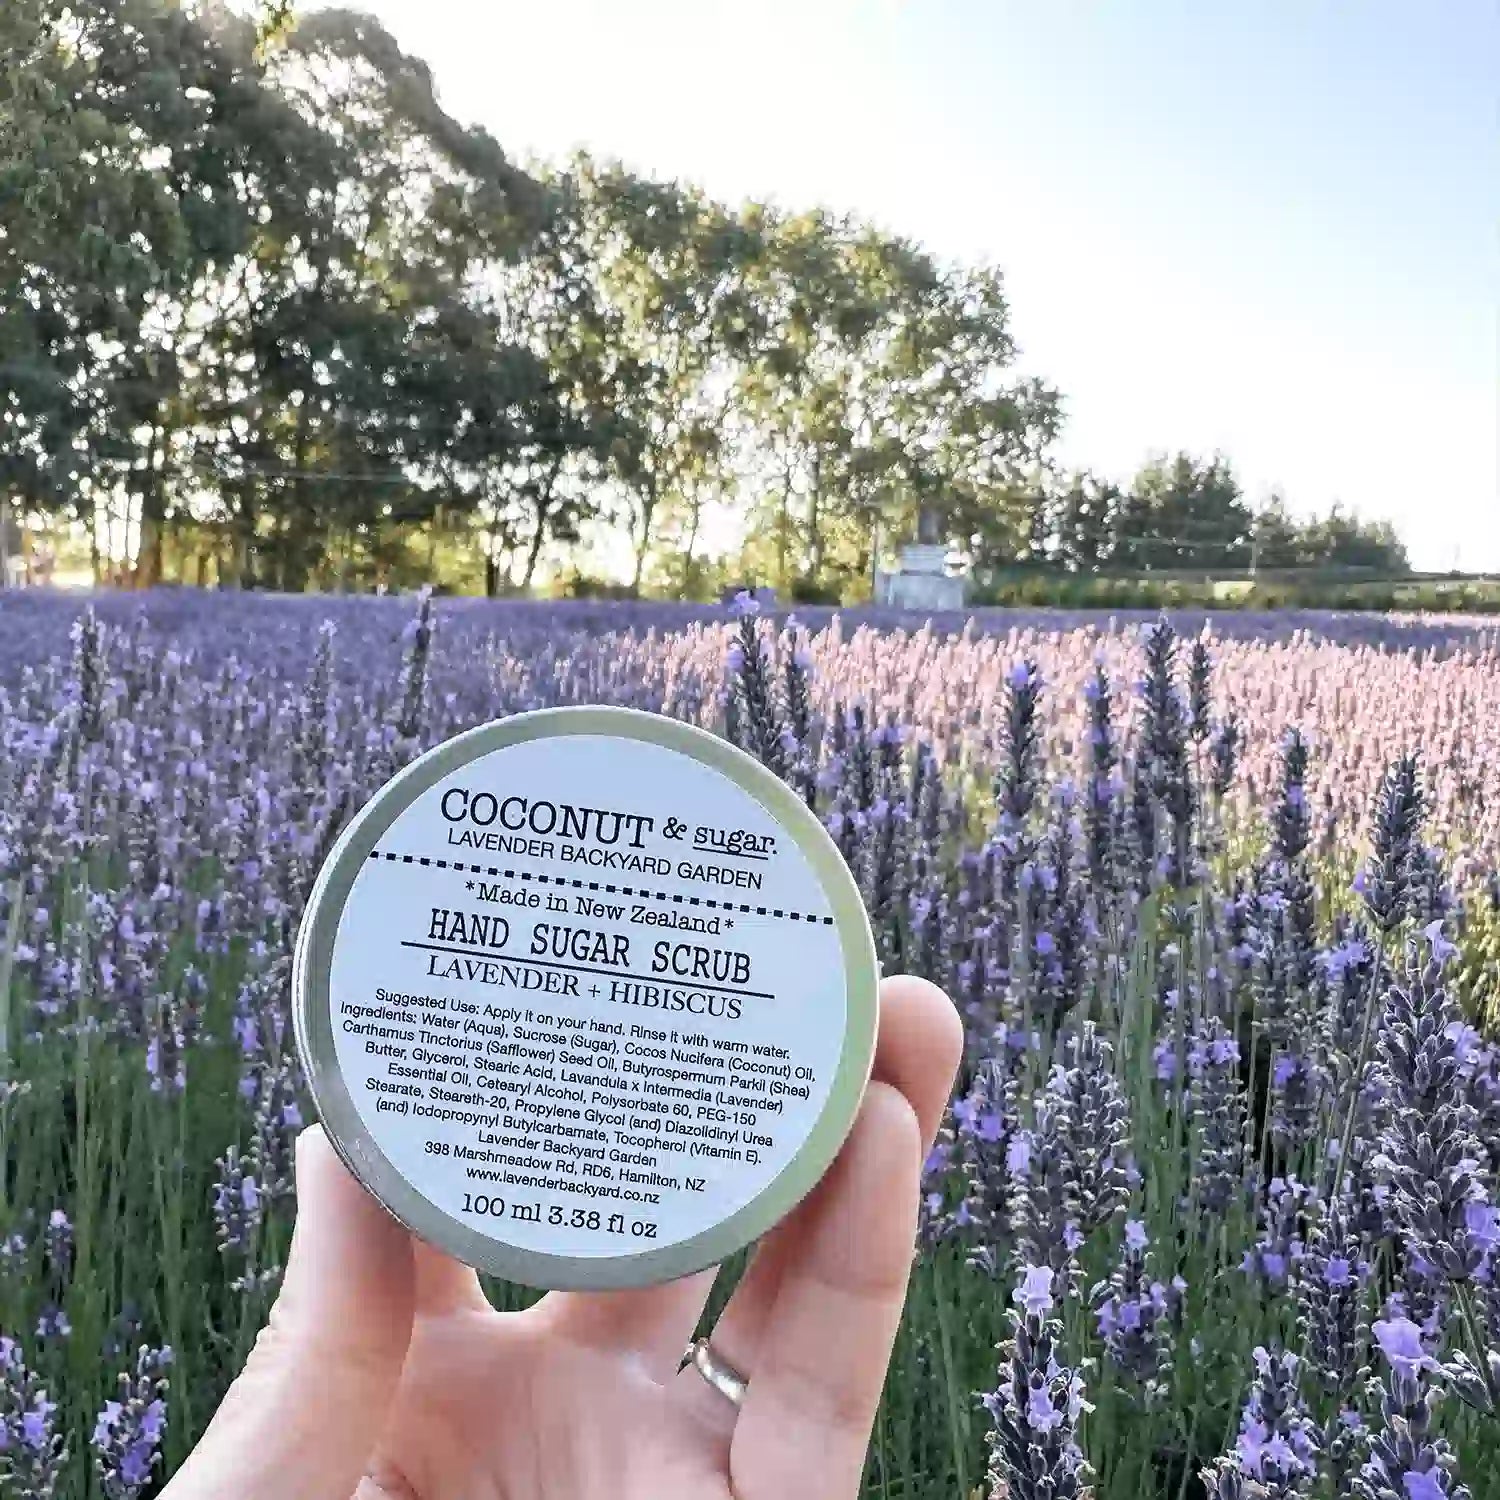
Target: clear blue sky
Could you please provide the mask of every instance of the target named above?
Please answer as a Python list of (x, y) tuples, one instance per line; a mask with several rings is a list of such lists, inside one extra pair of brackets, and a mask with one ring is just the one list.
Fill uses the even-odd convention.
[(1397, 523), (1419, 565), (1500, 569), (1500, 211), (1500, 6), (1484, 0), (827, 0), (367, 0), (406, 48), (431, 62), (447, 108), (486, 125), (512, 155), (557, 157), (579, 145), (653, 173), (691, 178), (718, 195), (854, 210), (951, 256), (992, 258), (1007, 271), (1024, 371), (1052, 379), (1068, 399), (1063, 457), (1124, 479), (1151, 450), (1226, 451), (1254, 498), (1279, 485), (1297, 509), (1344, 504)]

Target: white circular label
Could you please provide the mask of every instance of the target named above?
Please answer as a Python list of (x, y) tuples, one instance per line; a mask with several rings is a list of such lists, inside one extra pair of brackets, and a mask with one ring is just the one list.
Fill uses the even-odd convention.
[(353, 879), (334, 937), (327, 992), (337, 1065), (365, 1130), (399, 1174), (436, 1209), (489, 1239), (542, 1254), (581, 1258), (635, 1255), (696, 1237), (750, 1203), (789, 1165), (820, 1117), (839, 1063), (848, 1012), (845, 965), (830, 899), (802, 848), (754, 797), (712, 766), (646, 739), (570, 734), (526, 740), (472, 759), (420, 793), (391, 823)]

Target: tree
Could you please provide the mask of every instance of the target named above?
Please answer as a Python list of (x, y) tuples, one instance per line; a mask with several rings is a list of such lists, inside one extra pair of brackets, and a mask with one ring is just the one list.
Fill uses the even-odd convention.
[(252, 11), (255, 23), (258, 48), (263, 50), (282, 42), (289, 33), (295, 21), (293, 0), (258, 0)]
[(1347, 568), (1399, 575), (1409, 571), (1409, 560), (1404, 546), (1388, 522), (1366, 522), (1347, 514), (1336, 502), (1327, 515), (1308, 522), (1302, 532), (1303, 553), (1310, 565), (1337, 568)]
[(541, 193), (484, 132), (459, 128), (437, 105), (427, 67), (406, 57), (376, 22), (355, 13), (323, 10), (305, 20), (265, 65), (279, 101), (283, 169), (251, 178), (247, 192), (265, 231), (218, 289), (195, 365), (201, 427), (195, 457), (223, 476), (222, 502), (238, 555), (235, 571), (242, 580), (295, 587), (336, 554), (338, 574), (390, 564), (374, 552), (381, 532), (396, 526), (440, 528), (470, 515), (544, 402), (545, 375), (536, 358), (504, 343), (499, 313), (483, 290), (495, 265), (518, 253), (540, 214)]
[[(688, 184), (652, 181), (585, 157), (537, 177), (514, 166), (487, 132), (462, 126), (441, 108), (430, 72), (365, 14), (317, 9), (292, 26), (283, 0), (231, 7), (219, 0), (7, 0), (0, 24), (0, 509), (87, 531), (100, 573), (130, 557), (138, 584), (173, 576), (291, 589), (446, 576), (490, 591), (533, 586), (550, 554), (602, 522), (624, 527), (634, 590), (648, 575), (691, 595), (735, 569), (815, 598), (858, 595), (884, 541), (910, 535), (924, 506), (944, 517), (952, 538), (981, 569), (1016, 561), (1064, 568), (1405, 567), (1395, 534), (1344, 514), (1298, 523), (1278, 498), (1253, 518), (1225, 459), (1159, 458), (1125, 492), (1085, 472), (1062, 479), (1047, 461), (1061, 418), (1058, 393), (1018, 374), (1008, 299), (997, 267), (956, 265), (852, 217), (722, 205)], [(737, 557), (723, 521), (744, 533)]]
[(752, 289), (763, 307), (761, 341), (748, 370), (752, 407), (772, 451), (772, 483), (781, 500), (772, 525), (780, 543), (777, 573), (785, 582), (787, 545), (800, 528), (805, 572), (815, 587), (822, 580), (830, 536), (846, 539), (850, 550), (838, 560), (843, 578), (868, 576), (878, 535), (913, 531), (922, 506), (936, 506), (976, 553), (1006, 550), (1015, 546), (1016, 494), (1057, 431), (1057, 395), (1038, 382), (1013, 381), (1008, 374), (1016, 353), (1009, 331), (1009, 311), (998, 270), (941, 266), (920, 247), (851, 221), (812, 215), (776, 223)]
[(547, 206), (544, 220), (522, 254), (499, 270), (496, 298), (504, 338), (532, 352), (545, 369), (546, 416), (534, 422), (506, 470), (503, 485), (487, 504), (487, 592), (496, 592), (501, 580), (501, 558), (514, 552), (521, 557), (520, 587), (531, 588), (544, 545), (550, 540), (577, 541), (584, 525), (600, 516), (608, 457), (621, 434), (610, 310), (597, 280), (590, 252), (590, 207), (577, 174), (550, 171), (539, 178)]
[(1273, 491), (1265, 504), (1254, 516), (1252, 533), (1252, 565), (1258, 569), (1289, 569), (1305, 565), (1306, 560), (1302, 528), (1290, 512), (1285, 497), (1278, 491)]
[(1047, 528), (1052, 547), (1051, 560), (1068, 572), (1100, 572), (1116, 565), (1121, 542), (1120, 535), (1127, 498), (1118, 486), (1087, 471), (1077, 471), (1069, 479), (1065, 487), (1045, 490), (1040, 500), (1050, 517)]
[(1389, 523), (1365, 522), (1346, 514), (1337, 502), (1327, 515), (1299, 520), (1291, 514), (1284, 496), (1275, 491), (1253, 520), (1257, 567), (1268, 570), (1321, 569), (1347, 568), (1396, 575), (1410, 571), (1406, 551)]
[(869, 483), (876, 467), (869, 454), (874, 432), (867, 401), (872, 340), (883, 316), (879, 289), (855, 261), (851, 223), (818, 212), (788, 217), (754, 204), (745, 211), (758, 234), (758, 252), (747, 269), (747, 293), (753, 311), (739, 375), (739, 395), (752, 428), (745, 452), (757, 488), (761, 490), (764, 544), (774, 557), (766, 568), (784, 590), (797, 574), (816, 588), (823, 570), (829, 525), (841, 507), (853, 505), (862, 479)]
[(149, 371), (147, 319), (157, 293), (184, 274), (190, 238), (168, 173), (157, 158), (158, 140), (138, 127), (146, 101), (141, 81), (160, 72), (154, 62), (171, 47), (172, 19), (150, 0), (81, 0), (66, 7), (51, 0), (19, 0), (3, 17), (5, 119), (16, 123), (0, 137), (0, 284), (5, 290), (0, 309), (0, 480), (32, 508), (74, 514), (93, 529), (100, 511), (144, 464), (135, 433)]
[(579, 157), (572, 172), (581, 209), (595, 295), (586, 332), (595, 342), (591, 370), (599, 384), (593, 404), (610, 409), (613, 416), (607, 448), (610, 469), (625, 502), (625, 521), (633, 556), (631, 591), (638, 592), (659, 519), (670, 501), (691, 496), (721, 454), (722, 400), (743, 307), (739, 280), (755, 241), (746, 228), (697, 191), (636, 178), (617, 166), (602, 166)]
[(1061, 424), (1057, 393), (1040, 381), (1012, 378), (1016, 352), (1001, 272), (993, 266), (944, 268), (918, 297), (907, 296), (890, 353), (894, 397), (882, 428), (896, 450), (903, 520), (909, 527), (919, 506), (932, 503), (950, 514), (955, 532), (980, 536), (1014, 528), (1016, 497), (1031, 485)]
[(1154, 458), (1136, 476), (1122, 511), (1119, 555), (1129, 565), (1143, 571), (1240, 569), (1250, 566), (1253, 518), (1227, 460), (1221, 454), (1203, 462), (1181, 452), (1174, 459)]

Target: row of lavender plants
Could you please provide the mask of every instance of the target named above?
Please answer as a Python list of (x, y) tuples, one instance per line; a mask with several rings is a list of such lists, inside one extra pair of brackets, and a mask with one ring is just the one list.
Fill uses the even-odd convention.
[(622, 702), (716, 727), (775, 768), (821, 815), (861, 881), (886, 967), (929, 974), (964, 1011), (970, 1041), (949, 1125), (931, 1160), (910, 1306), (872, 1451), (868, 1494), (912, 1500), (1085, 1495), (1500, 1496), (1500, 1297), (1492, 1277), (1500, 1148), (1500, 1062), (1485, 1037), (1500, 955), (1500, 637), (1481, 628), (1239, 620), (1234, 637), (1157, 623), (817, 621), (812, 629), (761, 619), (747, 600), (732, 623), (687, 612), (159, 596), (135, 600), (0, 599), (0, 1496), (145, 1496), (179, 1463), (248, 1350), (276, 1288), (295, 1205), (289, 1151), (307, 1108), (287, 1029), (287, 953), (311, 878), (348, 811), (420, 749), (476, 722), (558, 702)]

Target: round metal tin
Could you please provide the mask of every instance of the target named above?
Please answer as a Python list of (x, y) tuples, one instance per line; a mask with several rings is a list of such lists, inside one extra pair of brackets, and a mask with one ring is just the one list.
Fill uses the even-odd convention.
[[(878, 962), (857, 884), (824, 827), (793, 790), (759, 762), (711, 733), (675, 720), (630, 709), (587, 706), (541, 710), (474, 728), (426, 752), (380, 789), (345, 828), (317, 878), (299, 929), (294, 963), (293, 1004), (296, 1040), (312, 1093), (328, 1137), (349, 1168), (390, 1213), (418, 1236), (483, 1272), (536, 1287), (605, 1289), (660, 1283), (711, 1266), (762, 1236), (804, 1198), (826, 1171), (852, 1126), (872, 1066), (878, 1014)], [(481, 864), (385, 849), (386, 834), (423, 795), (466, 768), (504, 767), (504, 752), (536, 741), (587, 740), (598, 776), (577, 789), (583, 799), (629, 798), (629, 784), (611, 786), (610, 742), (643, 742), (702, 766), (756, 803), (811, 870), (825, 905), (817, 920), (836, 933), (844, 1012), (825, 1097), (785, 1163), (751, 1198), (683, 1239), (614, 1253), (561, 1254), (512, 1242), (500, 1233), (483, 1231), (429, 1197), (415, 1171), (399, 1168), (354, 1100), (335, 1036), (335, 948), (358, 937), (339, 930), (359, 881), (379, 878), (387, 861), (400, 861), (406, 880), (431, 881), (435, 898), (452, 895), (436, 883)], [(746, 912), (740, 924), (771, 923), (769, 914), (757, 919), (752, 902), (706, 900), (706, 906)], [(673, 890), (641, 891), (663, 902), (701, 903), (679, 881)], [(748, 939), (771, 951), (790, 929), (765, 925)], [(806, 994), (829, 993), (829, 976), (805, 975)], [(615, 885), (552, 877), (557, 886)], [(543, 880), (514, 863), (516, 880)]]

